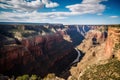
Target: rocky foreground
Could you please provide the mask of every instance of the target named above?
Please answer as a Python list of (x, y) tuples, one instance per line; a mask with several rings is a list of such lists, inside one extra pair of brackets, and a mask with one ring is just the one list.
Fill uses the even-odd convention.
[[(87, 34), (85, 38), (82, 43), (78, 46), (77, 46), (79, 50), (82, 50), (85, 54), (85, 55), (81, 61), (76, 65), (78, 66), (75, 66), (70, 69), (72, 76), (69, 78), (73, 79), (72, 78), (80, 80), (97, 80), (95, 79), (100, 80), (112, 80), (110, 79), (115, 80), (119, 80), (120, 78), (120, 73), (119, 75), (120, 67), (119, 69), (120, 63), (119, 65), (120, 61), (120, 26), (108, 26), (107, 32), (102, 33), (104, 32), (103, 31), (98, 29), (96, 30), (90, 30)], [(94, 39), (92, 38), (96, 37), (96, 39)], [(115, 76), (114, 74), (115, 72)], [(96, 41), (93, 41), (94, 40)], [(110, 70), (107, 70), (108, 69)]]
[[(112, 26), (106, 25), (108, 26), (87, 25), (89, 26), (81, 25), (65, 25), (59, 24), (31, 25), (20, 25), (22, 24), (16, 25), (0, 25), (0, 72), (2, 75), (6, 75), (10, 77), (13, 75), (16, 77), (12, 77), (12, 78), (20, 80), (24, 78), (30, 79), (33, 78), (41, 80), (44, 77), (45, 80), (52, 80), (50, 79), (57, 80), (67, 79), (70, 80), (80, 80), (84, 77), (81, 76), (87, 75), (85, 72), (87, 68), (88, 68), (93, 65), (103, 64), (107, 64), (111, 58), (116, 58), (116, 60), (120, 60), (120, 30), (119, 25)], [(75, 48), (77, 48), (80, 52), (82, 56), (79, 58), (79, 62), (71, 65), (72, 62), (77, 58), (78, 54)], [(2, 79), (5, 78), (9, 78), (7, 77), (1, 77)], [(47, 74), (49, 73), (54, 73), (52, 74)], [(89, 78), (90, 79), (94, 80), (95, 79)], [(26, 74), (28, 75), (23, 75)], [(24, 76), (19, 76), (22, 75)]]

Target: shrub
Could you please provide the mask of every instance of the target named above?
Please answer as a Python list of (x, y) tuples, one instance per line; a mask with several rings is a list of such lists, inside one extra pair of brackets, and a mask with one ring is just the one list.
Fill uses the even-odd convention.
[(114, 50), (116, 51), (120, 49), (120, 43), (115, 43)]
[(54, 73), (51, 73), (47, 75), (43, 80), (49, 80), (57, 78), (56, 77)]
[(22, 80), (22, 78), (23, 77), (19, 76), (15, 79), (18, 80)]
[(26, 74), (22, 76), (19, 76), (15, 79), (18, 80), (29, 80), (29, 75)]
[(37, 80), (37, 75), (32, 75), (30, 78), (30, 80)]
[(111, 59), (113, 60), (109, 60), (109, 62), (107, 64), (97, 65), (92, 66), (88, 69), (86, 70), (84, 74), (80, 77), (80, 80), (97, 80), (95, 79), (100, 80), (120, 80), (120, 61), (119, 61), (116, 59)]
[(22, 80), (29, 80), (29, 75), (23, 75), (22, 78)]

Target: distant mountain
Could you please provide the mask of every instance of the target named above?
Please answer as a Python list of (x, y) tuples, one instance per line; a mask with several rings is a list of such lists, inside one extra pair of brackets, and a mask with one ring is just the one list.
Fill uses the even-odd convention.
[(48, 25), (50, 23), (37, 23), (25, 22), (0, 22), (0, 24), (7, 24), (5, 25), (9, 24), (7, 25), (12, 24), (18, 24), (19, 25), (20, 24), (29, 25), (33, 24), (31, 25), (35, 24), (33, 25)]

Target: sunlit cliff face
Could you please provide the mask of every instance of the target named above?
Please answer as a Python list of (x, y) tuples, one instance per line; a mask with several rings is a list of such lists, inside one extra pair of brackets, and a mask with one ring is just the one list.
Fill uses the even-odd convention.
[(111, 26), (109, 26), (108, 29), (108, 37), (106, 42), (106, 46), (105, 50), (106, 48), (105, 52), (106, 50), (105, 54), (107, 57), (108, 58), (112, 57), (113, 54), (113, 57), (118, 57), (116, 58), (120, 59), (120, 28), (118, 27), (113, 26), (115, 27)]

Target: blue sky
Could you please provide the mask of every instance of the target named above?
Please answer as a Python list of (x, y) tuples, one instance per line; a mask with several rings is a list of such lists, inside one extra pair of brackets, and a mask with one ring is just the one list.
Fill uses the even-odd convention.
[(0, 22), (20, 22), (45, 23), (55, 23), (72, 24), (120, 24), (120, 0), (0, 0)]

